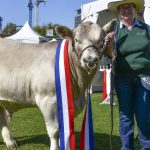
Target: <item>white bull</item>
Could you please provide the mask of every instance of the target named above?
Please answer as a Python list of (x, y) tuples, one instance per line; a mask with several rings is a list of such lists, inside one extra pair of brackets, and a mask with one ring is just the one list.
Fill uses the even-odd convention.
[[(20, 108), (33, 107), (38, 107), (43, 114), (48, 134), (50, 138), (51, 145), (50, 150), (59, 150), (59, 143), (58, 145), (59, 138), (56, 101), (55, 80), (54, 70), (55, 56), (56, 49), (58, 42), (45, 43), (39, 44), (28, 44), (18, 43), (10, 40), (4, 39), (0, 39), (0, 127), (3, 139), (8, 149), (17, 148), (17, 145), (12, 136), (8, 128), (7, 123), (6, 110), (15, 111), (19, 110)], [(65, 38), (69, 39), (69, 58), (71, 70), (71, 78), (73, 85), (73, 92), (75, 111), (75, 116), (84, 109), (85, 103), (85, 91), (90, 84), (96, 72), (98, 66), (99, 58), (99, 52), (98, 50), (103, 40), (106, 33), (113, 30), (116, 23), (114, 20), (106, 25), (102, 29), (99, 25), (89, 22), (82, 23), (76, 28), (72, 31), (66, 27), (62, 26), (57, 27), (57, 33), (61, 36)]]

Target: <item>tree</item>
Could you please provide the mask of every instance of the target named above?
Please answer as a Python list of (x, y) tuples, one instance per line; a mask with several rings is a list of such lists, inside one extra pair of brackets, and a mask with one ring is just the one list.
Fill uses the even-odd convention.
[(16, 28), (17, 28), (16, 24), (10, 23), (8, 23), (2, 32), (3, 36), (3, 37), (10, 36), (16, 33), (17, 32)]
[(40, 26), (38, 26), (33, 29), (42, 36), (46, 36), (46, 26), (41, 26), (43, 27)]
[[(56, 24), (48, 23), (45, 27), (44, 25), (42, 26), (38, 26), (33, 29), (42, 36), (46, 37), (47, 35), (46, 36), (47, 29), (53, 29), (53, 37), (57, 38), (58, 38), (58, 37), (55, 31), (56, 26), (58, 26), (58, 24)], [(51, 38), (52, 38), (52, 37), (48, 37)]]

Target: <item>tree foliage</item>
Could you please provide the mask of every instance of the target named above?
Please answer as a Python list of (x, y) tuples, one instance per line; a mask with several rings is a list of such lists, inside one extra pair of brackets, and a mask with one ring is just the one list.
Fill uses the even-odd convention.
[(38, 26), (33, 29), (42, 36), (46, 36), (46, 26)]
[(33, 29), (42, 36), (46, 36), (46, 31), (49, 29), (53, 29), (53, 36), (56, 37), (57, 37), (57, 35), (55, 31), (56, 26), (58, 26), (58, 24), (56, 24), (48, 23), (48, 24), (44, 26), (44, 25), (42, 26), (38, 26)]
[(8, 23), (2, 32), (3, 36), (9, 36), (14, 34), (18, 31), (16, 30), (17, 28), (16, 24), (12, 23)]

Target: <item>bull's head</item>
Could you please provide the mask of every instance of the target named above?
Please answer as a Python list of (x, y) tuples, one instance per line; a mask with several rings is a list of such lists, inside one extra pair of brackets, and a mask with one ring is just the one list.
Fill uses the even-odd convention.
[(64, 26), (60, 26), (56, 28), (56, 31), (61, 37), (69, 39), (72, 43), (73, 49), (76, 55), (80, 62), (81, 66), (85, 70), (89, 73), (96, 70), (98, 65), (99, 60), (102, 54), (102, 48), (104, 44), (104, 38), (107, 33), (110, 32), (114, 31), (116, 24), (116, 20), (112, 20), (112, 21), (108, 23), (104, 26), (101, 28), (99, 25), (88, 21), (89, 22), (84, 22), (82, 23), (73, 30), (73, 31)]

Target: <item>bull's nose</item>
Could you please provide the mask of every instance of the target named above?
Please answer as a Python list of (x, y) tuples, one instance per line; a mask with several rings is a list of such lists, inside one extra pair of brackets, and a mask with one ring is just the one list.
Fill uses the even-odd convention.
[(97, 65), (98, 59), (94, 57), (90, 56), (87, 57), (82, 60), (86, 63), (87, 63), (87, 66), (91, 68), (95, 67)]
[(83, 59), (85, 61), (83, 62), (90, 63), (95, 63), (97, 60), (97, 58), (90, 56), (87, 57)]

